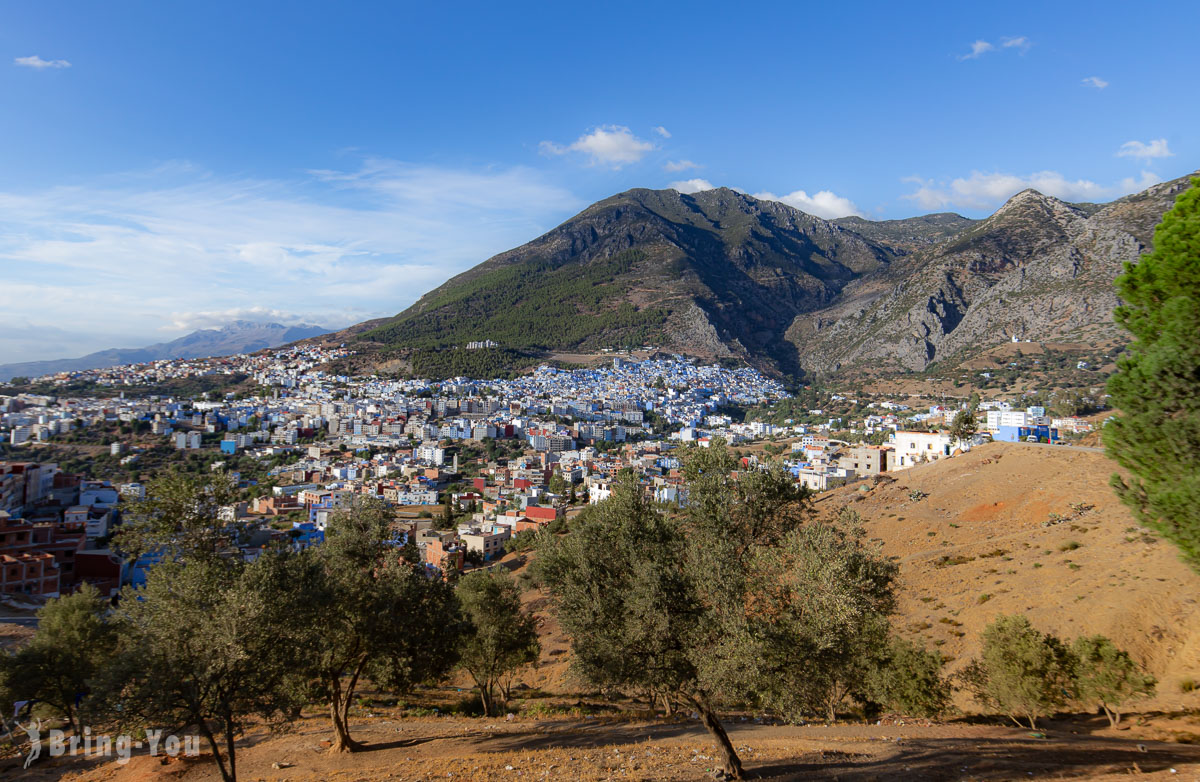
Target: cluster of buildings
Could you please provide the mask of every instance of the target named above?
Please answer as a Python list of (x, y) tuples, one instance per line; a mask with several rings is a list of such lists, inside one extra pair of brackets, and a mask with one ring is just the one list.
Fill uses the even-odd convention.
[[(239, 555), (251, 558), (268, 545), (321, 545), (331, 516), (361, 497), (375, 497), (394, 507), (396, 543), (414, 542), (431, 572), (482, 564), (498, 556), (513, 537), (554, 524), (574, 505), (604, 501), (620, 471), (630, 470), (655, 502), (686, 505), (687, 494), (679, 463), (680, 448), (709, 445), (718, 439), (735, 444), (774, 438), (772, 450), (800, 484), (817, 491), (952, 455), (983, 438), (962, 442), (930, 425), (948, 424), (958, 409), (937, 406), (915, 411), (900, 402), (872, 401), (861, 420), (847, 421), (809, 409), (806, 424), (735, 421), (728, 409), (770, 404), (788, 396), (783, 386), (751, 369), (704, 366), (679, 357), (639, 360), (617, 357), (604, 366), (567, 371), (545, 366), (512, 380), (406, 380), (335, 375), (321, 368), (346, 350), (300, 346), (261, 355), (150, 364), (90, 372), (88, 380), (138, 385), (202, 371), (249, 375), (265, 393), (192, 399), (165, 396), (73, 398), (26, 394), (0, 398), (0, 432), (13, 446), (49, 441), (82, 427), (106, 426), (105, 433), (123, 429), (181, 451), (208, 452), (213, 470), (247, 456), (276, 466), (241, 481), (248, 498), (221, 509), (221, 522), (239, 530)], [(128, 502), (145, 497), (142, 483), (110, 484), (60, 472), (54, 464), (0, 461), (0, 592), (49, 595), (72, 589), (84, 580), (110, 590), (144, 577), (146, 562), (123, 562), (104, 545)], [(980, 405), (980, 430), (995, 440), (1057, 440), (1059, 429), (1082, 430), (1085, 421), (1048, 418), (1040, 407), (1021, 410), (1000, 401)], [(109, 452), (127, 464), (139, 459), (139, 445), (114, 437)], [(742, 460), (750, 470), (770, 457), (753, 451)], [(858, 402), (834, 395), (829, 403), (852, 403)]]
[(75, 589), (83, 582), (92, 583), (109, 594), (120, 586), (122, 573), (122, 562), (101, 544), (115, 522), (119, 495), (112, 485), (59, 471), (55, 464), (15, 461), (0, 461), (0, 594), (55, 596)]

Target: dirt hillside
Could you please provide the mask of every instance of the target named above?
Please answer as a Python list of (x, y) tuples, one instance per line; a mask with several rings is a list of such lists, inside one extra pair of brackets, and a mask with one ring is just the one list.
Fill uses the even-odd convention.
[[(901, 564), (899, 609), (893, 623), (899, 632), (943, 653), (949, 673), (958, 670), (979, 652), (979, 633), (999, 614), (1024, 613), (1041, 629), (1069, 640), (1084, 634), (1107, 634), (1159, 679), (1158, 695), (1136, 707), (1169, 710), (1200, 707), (1200, 688), (1184, 693), (1185, 683), (1200, 678), (1200, 578), (1178, 559), (1174, 548), (1141, 530), (1107, 484), (1115, 466), (1100, 450), (994, 443), (947, 459), (820, 495), (815, 506), (823, 518), (848, 507), (860, 513), (869, 536)], [(523, 598), (541, 622), (543, 651), (539, 667), (523, 678), (527, 685), (565, 694), (579, 688), (568, 676), (569, 644), (552, 617), (544, 591), (528, 590)], [(518, 560), (509, 560), (520, 576), (525, 570)], [(912, 500), (914, 490), (928, 495)]]
[[(957, 670), (979, 651), (979, 632), (999, 614), (1025, 613), (1038, 628), (1069, 639), (1085, 634), (1105, 634), (1132, 654), (1160, 681), (1158, 697), (1142, 705), (1148, 708), (1200, 707), (1200, 692), (1182, 693), (1184, 683), (1200, 674), (1200, 577), (1180, 561), (1174, 548), (1141, 530), (1107, 484), (1115, 465), (1099, 450), (997, 443), (931, 464), (896, 473), (867, 487), (846, 487), (821, 497), (816, 506), (827, 516), (849, 506), (864, 518), (866, 530), (902, 567), (897, 629), (950, 657), (948, 670)], [(914, 500), (913, 491), (928, 495)]]

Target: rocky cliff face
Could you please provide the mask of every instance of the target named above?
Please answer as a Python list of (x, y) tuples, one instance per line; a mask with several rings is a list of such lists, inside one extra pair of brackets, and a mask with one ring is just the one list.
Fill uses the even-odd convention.
[(787, 338), (798, 346), (806, 370), (825, 374), (854, 366), (921, 371), (934, 362), (955, 361), (1014, 337), (1039, 341), (1098, 341), (1121, 337), (1110, 316), (1118, 302), (1112, 283), (1126, 261), (1133, 261), (1149, 248), (1154, 226), (1188, 184), (1187, 178), (1157, 185), (1144, 192), (1106, 205), (1072, 205), (1029, 189), (1014, 196), (996, 213), (951, 239), (906, 258), (907, 273), (898, 274), (898, 263), (885, 275), (868, 276), (846, 286), (834, 305), (798, 317), (789, 329)]

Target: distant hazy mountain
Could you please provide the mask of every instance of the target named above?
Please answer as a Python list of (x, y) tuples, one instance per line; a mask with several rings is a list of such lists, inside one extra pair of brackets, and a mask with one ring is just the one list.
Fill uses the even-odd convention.
[(302, 324), (293, 326), (245, 321), (235, 321), (220, 328), (199, 330), (170, 342), (154, 344), (143, 348), (110, 349), (93, 353), (79, 358), (38, 361), (0, 365), (0, 382), (19, 376), (34, 377), (66, 371), (76, 371), (168, 359), (200, 358), (248, 353), (326, 334), (330, 330), (314, 325)]

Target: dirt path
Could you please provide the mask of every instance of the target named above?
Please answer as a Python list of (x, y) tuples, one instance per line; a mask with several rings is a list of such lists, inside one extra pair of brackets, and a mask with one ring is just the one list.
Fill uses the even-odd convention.
[[(517, 718), (511, 721), (458, 718), (401, 719), (378, 716), (353, 722), (355, 737), (368, 743), (367, 752), (334, 756), (326, 751), (329, 733), (322, 721), (309, 718), (286, 735), (253, 734), (239, 752), (239, 777), (243, 780), (417, 780), (436, 779), (503, 780), (710, 779), (718, 760), (706, 733), (696, 722)], [(1200, 780), (1200, 746), (1154, 740), (1166, 727), (1147, 726), (1120, 733), (1109, 730), (1106, 722), (1086, 719), (1050, 725), (1043, 738), (997, 724), (781, 726), (734, 723), (729, 731), (751, 779), (774, 780), (815, 779), (854, 782), (912, 780), (1125, 779), (1130, 773), (1146, 779)], [(139, 755), (127, 765), (78, 760), (50, 760), (23, 772), (14, 760), (0, 769), (4, 779), (36, 781), (69, 780), (210, 782), (219, 778), (214, 764), (206, 758), (168, 762)]]

